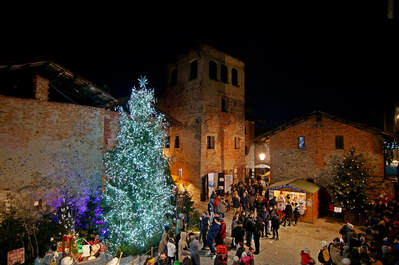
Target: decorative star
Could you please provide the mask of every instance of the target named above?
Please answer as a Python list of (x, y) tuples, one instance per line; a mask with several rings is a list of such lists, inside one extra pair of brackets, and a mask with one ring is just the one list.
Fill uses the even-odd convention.
[(141, 89), (142, 88), (146, 87), (147, 83), (148, 85), (148, 81), (146, 77), (147, 76), (142, 76), (138, 79), (139, 83)]

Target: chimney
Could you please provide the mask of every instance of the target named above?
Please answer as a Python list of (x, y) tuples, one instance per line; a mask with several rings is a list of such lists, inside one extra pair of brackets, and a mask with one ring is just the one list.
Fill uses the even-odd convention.
[(48, 79), (44, 78), (39, 75), (35, 75), (33, 79), (34, 91), (34, 98), (38, 100), (47, 102), (48, 100), (49, 81)]

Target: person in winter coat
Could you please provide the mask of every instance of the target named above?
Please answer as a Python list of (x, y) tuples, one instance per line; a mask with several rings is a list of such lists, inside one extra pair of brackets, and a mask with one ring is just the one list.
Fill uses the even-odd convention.
[(271, 225), (273, 233), (273, 238), (271, 239), (279, 240), (279, 237), (278, 232), (280, 224), (280, 220), (278, 216), (279, 215), (273, 215), (271, 219)]
[(238, 194), (236, 190), (233, 194), (232, 200), (232, 204), (234, 211), (234, 215), (238, 213), (240, 209), (240, 196), (239, 198)]
[(254, 194), (250, 194), (249, 197), (249, 208), (251, 212), (254, 212), (255, 210), (255, 203), (256, 199), (255, 192), (252, 193)]
[(270, 206), (273, 207), (277, 205), (276, 198), (274, 195), (273, 198), (269, 200), (269, 208)]
[(234, 240), (236, 244), (239, 242), (244, 242), (245, 230), (242, 225), (241, 221), (238, 220), (236, 225), (232, 233), (232, 237), (234, 237)]
[(226, 211), (227, 206), (224, 200), (220, 200), (218, 204), (217, 205), (216, 212), (223, 218), (224, 218)]
[(266, 233), (266, 238), (268, 234), (269, 236), (268, 226), (268, 222), (270, 218), (269, 211), (265, 208), (267, 207), (263, 207), (263, 208), (259, 214), (259, 216), (261, 219), (263, 223), (262, 235), (260, 236), (264, 237)]
[(259, 217), (258, 217), (255, 224), (254, 239), (255, 246), (255, 250), (254, 254), (259, 254), (260, 248), (260, 237), (263, 230), (263, 220)]
[(215, 199), (211, 198), (208, 204), (208, 212), (211, 214), (215, 212), (214, 201), (214, 200)]
[(216, 198), (215, 198), (213, 203), (215, 211), (217, 209), (218, 205), (221, 200), (219, 195), (216, 195)]
[(349, 223), (348, 223), (344, 225), (343, 225), (339, 231), (339, 232), (342, 236), (343, 242), (344, 240), (345, 245), (349, 246), (350, 249), (350, 242), (352, 239), (353, 229), (353, 225)]
[(216, 251), (214, 247), (213, 246), (213, 242), (219, 232), (220, 228), (220, 224), (216, 218), (214, 218), (213, 222), (210, 227), (207, 236), (207, 244), (210, 249), (211, 252), (210, 255), (213, 256), (216, 254)]
[(240, 259), (242, 255), (242, 254), (245, 250), (244, 247), (244, 243), (242, 242), (238, 242), (237, 245), (236, 253), (235, 255)]
[(319, 252), (318, 259), (321, 264), (322, 265), (329, 265), (331, 264), (331, 260), (330, 253), (328, 245), (326, 241), (322, 241), (321, 244), (321, 248)]
[(288, 221), (288, 226), (291, 226), (291, 221), (292, 211), (292, 207), (290, 203), (287, 203), (287, 204), (284, 210), (285, 215), (284, 217), (283, 226), (286, 226), (287, 219)]
[(198, 240), (195, 236), (193, 232), (189, 233), (189, 244), (190, 254), (192, 265), (200, 265), (200, 255), (199, 251), (200, 247), (200, 244)]
[(265, 202), (263, 197), (261, 195), (257, 194), (256, 197), (255, 204), (256, 210), (256, 212), (259, 216), (259, 214), (265, 206)]
[(199, 229), (200, 227), (200, 240), (202, 241), (203, 245), (202, 249), (204, 249), (206, 245), (207, 232), (209, 227), (209, 218), (206, 211), (205, 210), (200, 218)]
[(299, 210), (299, 206), (298, 203), (295, 203), (295, 205), (293, 201), (292, 203), (292, 207), (294, 207), (293, 213), (294, 219), (294, 224), (296, 225), (298, 220), (300, 216)]
[(340, 242), (339, 238), (335, 238), (337, 239), (334, 239), (332, 244), (330, 244), (330, 255), (332, 264), (340, 264), (341, 260), (343, 259), (342, 252), (342, 245)]
[(168, 260), (170, 265), (173, 265), (175, 259), (176, 251), (176, 246), (173, 238), (170, 238), (167, 245), (167, 254)]
[(166, 226), (164, 232), (163, 232), (161, 240), (159, 244), (158, 250), (158, 254), (166, 253), (166, 247), (168, 243), (169, 237), (169, 228), (170, 227)]
[(186, 215), (182, 213), (180, 213), (176, 222), (176, 229), (178, 234), (181, 231), (186, 231), (188, 225)]
[(246, 192), (244, 192), (242, 197), (241, 200), (241, 204), (243, 211), (248, 211), (250, 208), (249, 199), (248, 197), (248, 193)]
[(233, 262), (232, 265), (240, 265), (239, 259), (238, 256), (234, 256), (233, 258)]
[(178, 261), (181, 263), (183, 263), (184, 259), (188, 256), (190, 255), (190, 253), (188, 249), (187, 238), (187, 233), (183, 231), (180, 234), (180, 239), (178, 243)]
[(253, 265), (254, 263), (254, 256), (252, 254), (252, 248), (245, 246), (244, 249), (244, 251), (241, 256), (240, 261), (240, 265)]
[(233, 234), (234, 229), (237, 225), (238, 219), (238, 215), (234, 215), (232, 220), (231, 227), (231, 232), (230, 234), (232, 238), (231, 244), (231, 248), (234, 248), (235, 247), (234, 232)]
[(246, 233), (246, 242), (247, 246), (251, 247), (252, 241), (252, 236), (255, 230), (255, 222), (253, 218), (253, 214), (251, 213), (250, 213), (244, 225), (244, 226)]
[(155, 263), (155, 265), (167, 265), (169, 264), (168, 261), (167, 255), (165, 253), (161, 253), (161, 255), (160, 255)]
[(309, 249), (306, 248), (300, 252), (301, 260), (301, 265), (311, 265), (315, 264), (315, 260), (311, 257), (309, 253)]
[(216, 245), (222, 245), (224, 244), (224, 240), (226, 236), (226, 224), (223, 219), (219, 217), (220, 218), (216, 218), (218, 219), (216, 220), (220, 222), (220, 228), (218, 233), (216, 237), (215, 236), (215, 241)]

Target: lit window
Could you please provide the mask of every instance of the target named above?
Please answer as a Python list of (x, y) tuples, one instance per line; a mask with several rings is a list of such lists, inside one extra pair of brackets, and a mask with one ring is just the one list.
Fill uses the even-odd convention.
[(299, 136), (298, 141), (298, 148), (300, 149), (304, 149), (305, 147), (305, 137), (303, 136)]

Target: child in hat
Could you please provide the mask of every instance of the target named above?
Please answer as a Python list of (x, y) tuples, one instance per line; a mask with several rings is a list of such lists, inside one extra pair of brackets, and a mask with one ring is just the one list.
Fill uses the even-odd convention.
[(315, 260), (310, 256), (309, 250), (310, 249), (306, 248), (302, 250), (300, 254), (301, 256), (301, 265), (311, 265), (315, 264)]

